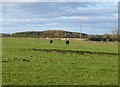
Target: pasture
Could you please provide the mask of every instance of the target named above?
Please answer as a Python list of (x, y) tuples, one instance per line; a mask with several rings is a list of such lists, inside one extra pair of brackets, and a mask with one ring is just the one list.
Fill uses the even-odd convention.
[(118, 45), (117, 43), (107, 42), (100, 42), (80, 41), (70, 41), (70, 44), (68, 45), (65, 44), (65, 41), (59, 40), (54, 40), (52, 44), (49, 44), (49, 40), (45, 39), (31, 39), (23, 38), (25, 39), (17, 38), (3, 38), (2, 41), (2, 69), (3, 67), (2, 74), (2, 79), (3, 85), (117, 85), (118, 83)]

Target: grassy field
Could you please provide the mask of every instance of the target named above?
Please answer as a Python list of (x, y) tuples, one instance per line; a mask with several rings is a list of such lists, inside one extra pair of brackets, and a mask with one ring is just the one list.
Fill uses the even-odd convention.
[[(2, 75), (3, 79), (3, 85), (54, 85), (117, 85), (118, 83), (118, 54), (117, 56), (118, 50), (118, 45), (117, 43), (107, 42), (99, 42), (79, 41), (70, 41), (70, 44), (68, 45), (65, 44), (65, 41), (59, 40), (55, 40), (53, 44), (49, 44), (49, 40), (43, 39), (33, 39), (7, 38), (3, 38), (2, 43), (2, 64), (3, 70)], [(83, 52), (81, 51), (98, 52), (94, 54), (87, 53), (83, 54), (79, 53), (74, 53), (75, 50)], [(48, 50), (53, 49), (53, 51), (51, 51), (37, 50), (38, 49), (46, 49)], [(59, 50), (63, 50), (63, 52), (60, 52), (54, 51), (54, 49)], [(107, 53), (109, 54), (98, 54), (101, 52)], [(69, 52), (70, 50), (74, 52)], [(112, 52), (113, 53), (115, 54), (113, 56)], [(68, 52), (64, 52), (64, 50), (66, 51)], [(37, 49), (35, 50), (32, 49)]]

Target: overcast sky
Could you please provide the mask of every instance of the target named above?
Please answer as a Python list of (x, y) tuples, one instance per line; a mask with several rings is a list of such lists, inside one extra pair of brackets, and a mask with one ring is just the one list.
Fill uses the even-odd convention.
[(2, 26), (2, 32), (5, 33), (10, 33), (26, 31), (34, 31), (53, 30), (64, 30), (69, 31), (80, 32), (80, 28), (83, 33), (92, 34), (97, 34), (112, 33), (113, 30), (118, 28), (118, 3), (116, 2), (3, 2), (2, 5), (2, 14), (0, 17), (2, 17)]

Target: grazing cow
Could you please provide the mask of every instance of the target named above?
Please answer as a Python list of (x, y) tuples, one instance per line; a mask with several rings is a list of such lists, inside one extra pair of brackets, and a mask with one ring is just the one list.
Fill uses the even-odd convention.
[(50, 42), (50, 44), (53, 43), (53, 40), (50, 40), (49, 44)]
[(69, 40), (67, 40), (66, 43), (66, 45), (69, 45)]

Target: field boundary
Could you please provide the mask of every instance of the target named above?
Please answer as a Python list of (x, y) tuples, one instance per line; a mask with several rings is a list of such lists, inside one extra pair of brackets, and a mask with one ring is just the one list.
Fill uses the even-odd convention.
[(83, 54), (98, 54), (111, 55), (118, 55), (120, 53), (116, 53), (102, 52), (95, 52), (89, 51), (85, 51), (71, 50), (67, 50), (53, 49), (28, 49), (28, 50), (41, 51), (49, 52), (53, 52), (64, 53), (62, 54), (66, 53), (70, 53)]

